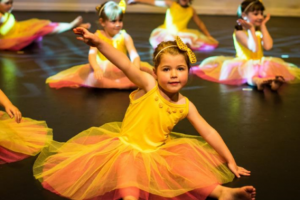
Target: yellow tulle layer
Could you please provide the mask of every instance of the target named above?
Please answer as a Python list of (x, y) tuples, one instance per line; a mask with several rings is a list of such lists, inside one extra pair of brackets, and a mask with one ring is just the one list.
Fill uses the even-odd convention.
[[(121, 123), (114, 122), (106, 124), (100, 127), (93, 127), (80, 133), (76, 136), (65, 143), (53, 142), (48, 148), (44, 148), (34, 164), (34, 176), (41, 181), (45, 188), (66, 197), (73, 199), (117, 199), (128, 194), (128, 188), (136, 188), (147, 193), (161, 197), (170, 198), (175, 197), (196, 189), (201, 189), (205, 196), (199, 199), (205, 199), (206, 197), (217, 184), (225, 183), (233, 180), (234, 176), (227, 167), (224, 160), (200, 137), (193, 136), (177, 133), (171, 133), (171, 139), (166, 144), (160, 147), (156, 151), (150, 152), (144, 152), (136, 149), (129, 144), (123, 143), (120, 138)], [(118, 190), (120, 195), (118, 195), (112, 193)], [(134, 196), (139, 196), (136, 194), (129, 194)]]
[[(43, 121), (38, 121), (28, 118), (23, 118), (21, 123), (16, 123), (14, 119), (12, 119), (4, 112), (0, 111), (0, 146), (10, 151), (27, 155), (33, 156), (40, 152), (41, 149), (48, 144), (49, 144), (52, 139), (52, 129), (48, 128), (46, 123)], [(5, 158), (5, 154), (0, 156)]]

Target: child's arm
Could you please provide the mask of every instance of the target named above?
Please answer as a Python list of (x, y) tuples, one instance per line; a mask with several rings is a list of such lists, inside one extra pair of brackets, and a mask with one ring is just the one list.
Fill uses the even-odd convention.
[(128, 2), (126, 3), (131, 4), (136, 4), (138, 3), (147, 4), (160, 7), (170, 7), (172, 5), (173, 1), (171, 0), (128, 0)]
[(7, 113), (11, 118), (15, 117), (16, 122), (19, 123), (21, 122), (22, 116), (21, 112), (19, 111), (17, 107), (15, 107), (7, 97), (2, 91), (1, 89), (0, 91), (0, 105), (2, 105), (5, 109)]
[(259, 47), (258, 41), (255, 32), (255, 27), (251, 24), (242, 19), (238, 19), (238, 24), (242, 25), (245, 30), (247, 30), (248, 34), (248, 35), (243, 31), (236, 31), (236, 37), (237, 41), (247, 48), (251, 51), (253, 52), (257, 52)]
[(272, 49), (273, 45), (273, 40), (268, 31), (267, 26), (266, 28), (266, 23), (268, 22), (270, 18), (270, 14), (269, 13), (263, 21), (260, 27), (263, 37), (262, 35), (262, 43), (263, 47), (265, 50), (269, 50)]
[(102, 69), (99, 65), (97, 61), (97, 48), (95, 47), (90, 47), (89, 54), (89, 63), (92, 68), (94, 72), (94, 77), (99, 80), (103, 77), (103, 73)]
[(201, 31), (208, 37), (213, 38), (210, 34), (202, 20), (200, 19), (195, 10), (194, 8), (193, 10), (193, 20)]
[(134, 43), (130, 35), (126, 33), (125, 36), (125, 44), (131, 61), (134, 65), (135, 66), (139, 69), (140, 67), (140, 58), (134, 45)]
[(116, 66), (134, 83), (140, 88), (144, 90), (146, 92), (150, 90), (156, 85), (156, 81), (155, 80), (152, 76), (147, 73), (141, 71), (133, 65), (126, 55), (107, 43), (101, 40), (100, 39), (97, 35), (91, 33), (85, 29), (80, 27), (76, 27), (78, 28), (73, 29), (74, 33), (81, 36), (76, 39), (83, 41), (87, 44), (93, 47), (97, 47), (98, 50), (109, 60)]
[(189, 105), (189, 112), (187, 116), (187, 118), (191, 123), (200, 135), (215, 149), (217, 153), (223, 157), (226, 161), (230, 170), (231, 170), (239, 179), (240, 175), (248, 176), (250, 175), (250, 171), (238, 166), (237, 165), (231, 153), (221, 137), (216, 130), (209, 125), (202, 117), (198, 112), (196, 108), (192, 102), (190, 102)]

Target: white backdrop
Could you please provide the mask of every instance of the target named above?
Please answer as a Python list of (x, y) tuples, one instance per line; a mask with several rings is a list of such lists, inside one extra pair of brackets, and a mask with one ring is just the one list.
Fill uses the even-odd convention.
[[(14, 10), (42, 10), (47, 11), (51, 10), (56, 11), (94, 11), (94, 7), (99, 4), (106, 1), (102, 0), (25, 0), (14, 0)], [(192, 5), (196, 10), (198, 14), (223, 15), (236, 15), (236, 11), (239, 4), (240, 4), (241, 0), (194, 0), (193, 5)], [(300, 17), (300, 0), (264, 0), (265, 7), (267, 8), (267, 12), (275, 16), (296, 16)], [(157, 13), (161, 13), (165, 12), (165, 8), (159, 8), (151, 6), (143, 5), (135, 5), (133, 6), (128, 6), (127, 12), (140, 12)]]

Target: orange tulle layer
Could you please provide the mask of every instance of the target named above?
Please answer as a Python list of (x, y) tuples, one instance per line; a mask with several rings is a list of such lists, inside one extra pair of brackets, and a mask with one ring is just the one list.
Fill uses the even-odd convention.
[(292, 83), (296, 83), (300, 82), (300, 68), (279, 58), (269, 57), (263, 57), (259, 60), (247, 60), (239, 58), (219, 56), (211, 57), (206, 59), (198, 66), (192, 68), (191, 73), (195, 74), (204, 79), (215, 82), (232, 85), (240, 85), (246, 83), (254, 85), (252, 80), (256, 77), (261, 78), (266, 78), (273, 79), (277, 76), (282, 76), (287, 82)]
[(200, 32), (196, 30), (191, 29), (187, 29), (180, 31), (176, 33), (172, 33), (169, 31), (163, 28), (157, 28), (152, 31), (152, 32), (149, 40), (152, 47), (155, 48), (162, 42), (165, 41), (174, 41), (177, 35), (181, 38), (184, 43), (188, 44), (191, 49), (194, 50), (198, 50), (209, 51), (215, 49), (218, 45), (218, 41), (209, 38)]
[(4, 112), (0, 111), (0, 163), (14, 162), (25, 158), (29, 156), (33, 156), (39, 153), (42, 148), (48, 144), (52, 139), (52, 130), (48, 128), (44, 121), (38, 121), (27, 118), (22, 119), (21, 123), (16, 123), (14, 119), (12, 119)]
[(226, 183), (233, 180), (234, 176), (227, 167), (223, 159), (200, 137), (192, 136), (176, 133), (171, 133), (172, 139), (164, 145), (160, 147), (152, 152), (145, 152), (136, 149), (129, 144), (123, 143), (120, 138), (121, 123), (114, 122), (106, 124), (100, 127), (93, 127), (82, 132), (65, 143), (53, 142), (48, 148), (44, 148), (34, 164), (34, 175), (43, 185), (47, 189), (60, 195), (73, 199), (98, 199), (96, 200), (119, 199), (129, 195), (141, 199), (197, 199), (204, 200), (218, 184)]
[[(101, 67), (103, 71), (103, 77), (98, 80), (94, 77), (94, 73), (93, 70), (89, 64), (80, 65), (70, 68), (48, 78), (46, 82), (51, 88), (55, 88), (57, 89), (65, 87), (70, 87), (75, 88), (82, 87), (105, 88), (116, 88), (123, 89), (136, 88), (135, 84), (130, 81), (124, 73), (107, 60), (100, 63)], [(141, 70), (151, 74), (153, 71), (153, 67), (145, 62), (141, 62)]]

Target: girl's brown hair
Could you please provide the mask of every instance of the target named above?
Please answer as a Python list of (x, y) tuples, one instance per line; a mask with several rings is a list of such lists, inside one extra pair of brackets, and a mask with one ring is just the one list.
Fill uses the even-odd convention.
[(101, 5), (96, 7), (96, 10), (99, 17), (103, 19), (103, 21), (108, 21), (106, 20), (112, 21), (118, 18), (123, 19), (123, 12), (119, 5), (113, 1), (107, 1)]
[(158, 45), (153, 54), (153, 57), (154, 67), (157, 68), (161, 61), (162, 55), (167, 54), (167, 53), (171, 55), (176, 55), (180, 54), (183, 55), (187, 64), (188, 68), (190, 68), (190, 64), (188, 54), (187, 56), (187, 51), (183, 51), (178, 48), (177, 45), (176, 41), (165, 41), (167, 42), (162, 42)]

